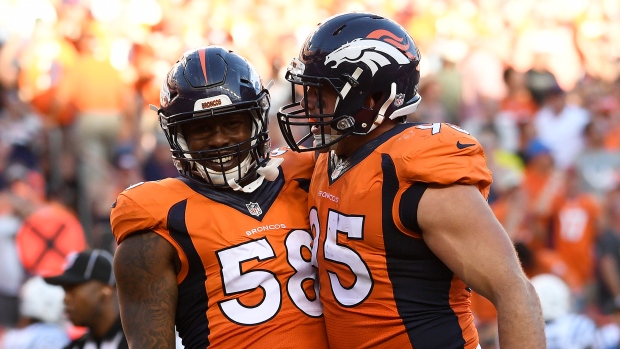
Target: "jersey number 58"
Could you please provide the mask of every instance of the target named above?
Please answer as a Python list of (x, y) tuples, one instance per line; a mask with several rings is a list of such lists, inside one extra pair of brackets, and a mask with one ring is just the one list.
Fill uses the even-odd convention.
[[(218, 304), (223, 314), (231, 321), (243, 325), (255, 325), (266, 322), (275, 317), (282, 305), (282, 287), (277, 277), (271, 270), (253, 268), (244, 272), (243, 263), (253, 260), (264, 261), (276, 258), (274, 250), (267, 238), (261, 238), (218, 251), (217, 255), (221, 269), (221, 275), (224, 294), (228, 296), (246, 293), (261, 287), (263, 293), (263, 299), (255, 306), (244, 305), (238, 298), (223, 301)], [(312, 238), (309, 232), (302, 230), (292, 230), (285, 239), (288, 262), (296, 272), (286, 281), (287, 293), (293, 304), (305, 314), (312, 317), (322, 316), (322, 307), (318, 299), (318, 282), (315, 269), (310, 262), (302, 257), (302, 248), (310, 250)], [(311, 299), (304, 290), (303, 285), (306, 280), (312, 280), (316, 296)]]

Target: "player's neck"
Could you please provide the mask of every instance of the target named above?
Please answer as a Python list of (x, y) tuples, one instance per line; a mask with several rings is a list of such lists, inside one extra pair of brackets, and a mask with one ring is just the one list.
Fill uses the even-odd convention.
[(338, 143), (334, 153), (340, 157), (344, 156), (346, 157), (350, 157), (352, 153), (370, 141), (380, 136), (401, 122), (387, 119), (375, 129), (366, 135), (353, 135), (346, 137)]

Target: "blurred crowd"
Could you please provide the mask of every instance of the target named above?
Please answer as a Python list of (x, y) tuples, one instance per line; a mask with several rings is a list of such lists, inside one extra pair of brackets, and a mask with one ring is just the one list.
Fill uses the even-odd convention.
[[(209, 44), (225, 46), (249, 58), (266, 81), (273, 80), (271, 117), (290, 97), (290, 88), (283, 73), (309, 32), (325, 17), (345, 11), (366, 10), (390, 17), (405, 27), (415, 39), (422, 53), (420, 93), (424, 100), (410, 121), (454, 123), (474, 134), (484, 147), (494, 179), (489, 203), (514, 242), (526, 272), (531, 276), (546, 273), (558, 275), (570, 286), (574, 310), (593, 318), (599, 327), (614, 324), (620, 309), (620, 3), (616, 0), (375, 0), (344, 1), (320, 0), (297, 2), (279, 0), (1, 0), (0, 5), (0, 266), (0, 329), (17, 326), (19, 289), (31, 275), (58, 272), (68, 251), (99, 248), (114, 252), (115, 244), (109, 226), (109, 209), (119, 192), (134, 183), (177, 175), (155, 113), (148, 108), (149, 104), (159, 105), (159, 88), (170, 65), (188, 48)], [(494, 347), (495, 312), (480, 296), (472, 301), (486, 349)], [(275, 122), (270, 125), (273, 147), (284, 146)]]

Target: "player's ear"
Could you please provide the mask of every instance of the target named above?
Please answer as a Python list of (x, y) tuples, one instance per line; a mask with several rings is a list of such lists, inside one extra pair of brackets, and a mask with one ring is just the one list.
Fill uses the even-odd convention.
[(100, 292), (103, 298), (110, 298), (113, 296), (114, 292), (113, 286), (105, 285), (101, 288)]
[(381, 96), (381, 93), (374, 93), (376, 94), (368, 95), (365, 99), (363, 105), (365, 107), (370, 109), (374, 109), (374, 107)]

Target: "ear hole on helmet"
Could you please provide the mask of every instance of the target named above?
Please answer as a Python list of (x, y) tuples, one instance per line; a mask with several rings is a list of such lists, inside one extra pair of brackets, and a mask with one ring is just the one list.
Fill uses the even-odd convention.
[(383, 92), (376, 92), (371, 95), (371, 98), (374, 103), (375, 104), (379, 103), (381, 99), (383, 96)]
[(376, 92), (366, 97), (363, 103), (364, 108), (374, 109), (374, 106), (378, 104), (382, 98), (383, 94), (382, 92)]

